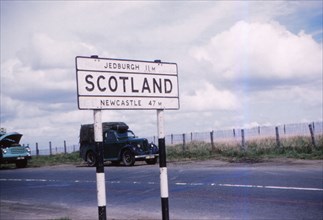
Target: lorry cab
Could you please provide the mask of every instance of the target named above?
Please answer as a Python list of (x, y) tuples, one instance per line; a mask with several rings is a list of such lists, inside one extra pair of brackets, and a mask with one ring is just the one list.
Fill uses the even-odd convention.
[[(103, 135), (104, 161), (110, 161), (113, 163), (117, 164), (121, 162), (126, 166), (130, 166), (134, 165), (135, 161), (145, 160), (147, 164), (156, 164), (159, 154), (159, 150), (157, 146), (152, 143), (148, 143), (147, 139), (143, 138), (136, 137), (134, 133), (125, 123), (121, 122), (102, 122)], [(94, 140), (94, 128), (92, 123), (87, 125), (82, 125), (80, 132), (80, 155), (83, 159), (90, 166), (96, 165), (96, 146)]]

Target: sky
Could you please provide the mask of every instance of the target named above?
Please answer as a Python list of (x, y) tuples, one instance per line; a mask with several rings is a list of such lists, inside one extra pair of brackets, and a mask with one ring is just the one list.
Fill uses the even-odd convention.
[[(40, 147), (47, 147), (50, 140), (54, 146), (61, 146), (64, 140), (70, 145), (78, 144), (80, 124), (93, 123), (93, 110), (78, 110), (77, 99), (75, 57), (97, 55), (103, 58), (111, 58), (150, 61), (159, 60), (178, 64), (178, 71), (180, 110), (165, 110), (165, 134), (176, 134), (269, 125), (322, 121), (322, 91), (322, 35), (323, 5), (322, 1), (7, 1), (1, 0), (1, 38), (0, 127), (6, 128), (7, 132), (14, 131), (23, 133), (22, 143), (35, 146), (36, 141)], [(102, 121), (124, 121), (138, 136), (147, 137), (157, 135), (157, 119), (156, 110), (103, 110)]]

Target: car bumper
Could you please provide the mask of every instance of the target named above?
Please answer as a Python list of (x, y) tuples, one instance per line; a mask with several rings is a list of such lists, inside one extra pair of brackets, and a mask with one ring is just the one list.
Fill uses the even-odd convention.
[(156, 158), (160, 155), (158, 154), (151, 154), (147, 155), (135, 155), (135, 159), (138, 160), (136, 159), (140, 160), (141, 158), (141, 160), (152, 159)]
[(0, 163), (14, 163), (21, 160), (29, 160), (33, 157), (29, 156), (16, 156), (14, 157), (4, 157), (0, 158)]

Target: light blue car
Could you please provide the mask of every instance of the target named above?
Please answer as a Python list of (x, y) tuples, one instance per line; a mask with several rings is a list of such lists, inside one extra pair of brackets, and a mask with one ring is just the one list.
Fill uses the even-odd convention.
[(31, 158), (31, 151), (29, 147), (21, 146), (19, 143), (22, 136), (23, 135), (16, 132), (13, 132), (7, 133), (4, 131), (0, 131), (0, 164), (2, 164), (15, 163), (17, 168), (24, 168), (26, 167), (28, 162)]

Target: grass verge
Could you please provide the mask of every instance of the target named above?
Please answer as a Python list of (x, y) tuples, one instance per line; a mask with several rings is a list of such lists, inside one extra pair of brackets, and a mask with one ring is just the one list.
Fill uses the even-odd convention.
[(193, 160), (201, 160), (216, 159), (234, 162), (260, 162), (265, 159), (276, 158), (287, 158), (315, 160), (323, 160), (323, 137), (319, 136), (316, 143), (316, 147), (313, 146), (309, 137), (297, 137), (282, 139), (278, 147), (275, 139), (260, 139), (246, 142), (246, 147), (242, 150), (240, 143), (230, 143), (226, 142), (222, 143), (215, 143), (213, 147), (210, 143), (198, 142), (191, 142), (184, 147), (183, 145), (176, 145), (167, 147), (167, 157), (170, 161)]
[(33, 155), (32, 160), (29, 161), (28, 167), (35, 167), (48, 166), (52, 166), (56, 165), (65, 164), (78, 165), (82, 163), (82, 159), (79, 156), (79, 152), (72, 152), (74, 153), (62, 154), (58, 154), (50, 156), (43, 156), (45, 155), (38, 156), (34, 156)]

